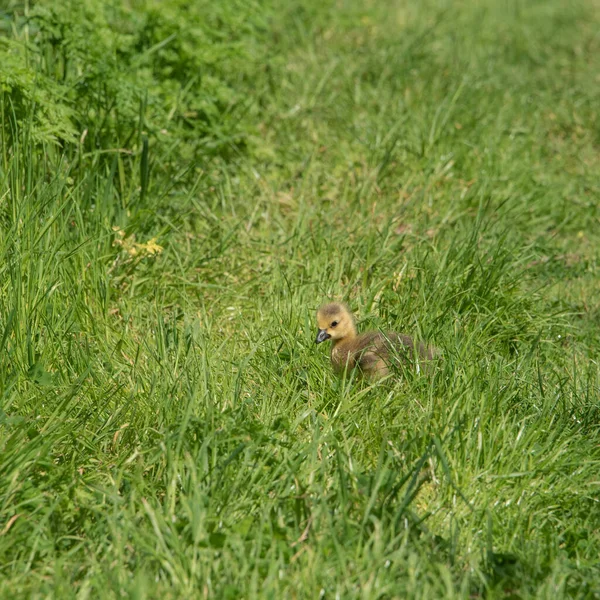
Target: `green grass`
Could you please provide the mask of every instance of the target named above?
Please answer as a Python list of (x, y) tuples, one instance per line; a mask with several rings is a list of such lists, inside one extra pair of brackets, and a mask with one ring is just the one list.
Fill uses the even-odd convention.
[[(600, 407), (598, 366), (600, 338), (600, 237), (599, 4), (593, 0), (484, 2), (316, 0), (185, 3), (46, 0), (38, 3), (0, 2), (0, 464), (0, 596), (13, 598), (600, 598)], [(434, 375), (373, 383), (334, 378), (324, 346), (315, 346), (315, 308), (327, 299), (346, 300), (358, 314), (360, 327), (390, 328), (421, 336), (443, 349), (444, 360)]]

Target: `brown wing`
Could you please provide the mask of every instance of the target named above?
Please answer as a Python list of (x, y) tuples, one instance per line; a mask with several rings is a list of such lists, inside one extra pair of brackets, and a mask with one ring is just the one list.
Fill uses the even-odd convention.
[(363, 355), (359, 365), (369, 371), (387, 372), (392, 364), (401, 361), (406, 364), (417, 364), (426, 363), (434, 357), (434, 350), (421, 342), (417, 342), (409, 335), (390, 332), (369, 334), (368, 350)]
[(392, 333), (382, 334), (382, 338), (384, 338), (384, 342), (389, 348), (407, 355), (409, 357), (413, 357), (413, 359), (417, 353), (419, 359), (426, 360), (431, 360), (433, 357), (433, 350), (422, 342), (416, 342), (411, 336), (403, 334)]
[(373, 353), (377, 351), (377, 342), (381, 334), (377, 333), (365, 333), (347, 342), (340, 343), (339, 345), (332, 348), (331, 359), (334, 369), (337, 373), (341, 373), (346, 369), (350, 370), (357, 367), (366, 372), (371, 372), (375, 367), (375, 363), (381, 358)]
[(382, 376), (387, 375), (389, 371), (388, 365), (390, 350), (388, 342), (385, 336), (378, 332), (369, 332), (359, 336), (355, 341), (353, 351), (356, 363), (364, 373)]
[(419, 361), (429, 361), (433, 356), (433, 350), (421, 342), (417, 343), (408, 335), (393, 333), (367, 332), (347, 343), (332, 351), (332, 362), (336, 371), (341, 373), (345, 368), (352, 369), (358, 366), (362, 372), (368, 375), (383, 376), (388, 375), (390, 366), (400, 360), (406, 364), (413, 364), (415, 356), (415, 346)]

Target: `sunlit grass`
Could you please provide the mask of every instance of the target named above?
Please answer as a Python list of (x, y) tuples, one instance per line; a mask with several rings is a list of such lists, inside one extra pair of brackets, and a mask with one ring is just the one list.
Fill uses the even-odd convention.
[[(237, 3), (224, 3), (201, 24), (219, 39), (218, 23), (240, 39), (213, 47), (205, 119), (187, 105), (168, 116), (178, 79), (164, 65), (205, 51), (204, 38), (193, 28), (204, 12), (194, 9), (188, 19), (150, 2), (135, 9), (135, 18), (119, 35), (138, 35), (147, 14), (164, 12), (165, 39), (175, 30), (185, 43), (177, 55), (151, 37), (140, 56), (156, 57), (150, 94), (152, 119), (114, 110), (122, 98), (101, 97), (98, 112), (84, 112), (97, 143), (65, 133), (84, 113), (50, 133), (64, 139), (53, 145), (40, 115), (23, 122), (13, 93), (1, 96), (2, 151), (0, 158), (0, 591), (10, 597), (259, 598), (593, 598), (600, 594), (598, 344), (600, 340), (597, 75), (600, 64), (599, 11), (593, 2), (421, 3), (304, 2), (281, 7), (259, 2), (246, 29)], [(333, 377), (325, 348), (314, 345), (314, 310), (326, 299), (345, 300), (358, 314), (360, 328), (387, 328), (416, 335), (441, 347), (444, 359), (434, 374), (374, 383)], [(60, 85), (72, 85), (58, 47), (26, 30), (19, 6), (13, 29), (11, 6), (2, 18), (2, 34), (45, 51), (30, 63)], [(136, 61), (116, 71), (135, 76)], [(171, 131), (155, 124), (180, 119)]]

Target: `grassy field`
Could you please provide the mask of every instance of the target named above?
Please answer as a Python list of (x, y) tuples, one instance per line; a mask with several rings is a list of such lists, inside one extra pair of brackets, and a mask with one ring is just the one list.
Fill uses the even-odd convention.
[[(244, 1), (0, 0), (0, 596), (4, 598), (466, 598), (600, 598), (600, 277), (600, 6), (596, 0), (467, 1), (347, 0)], [(315, 346), (315, 309), (328, 299), (344, 300), (357, 312), (360, 328), (396, 329), (425, 338), (443, 349), (444, 359), (436, 373), (374, 383), (333, 377), (325, 344)]]

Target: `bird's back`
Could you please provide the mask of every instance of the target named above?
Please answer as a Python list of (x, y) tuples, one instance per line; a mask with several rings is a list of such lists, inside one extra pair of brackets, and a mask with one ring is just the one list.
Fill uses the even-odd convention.
[(347, 341), (342, 341), (332, 349), (331, 359), (334, 369), (338, 372), (359, 367), (364, 374), (382, 377), (389, 374), (390, 366), (399, 361), (409, 364), (415, 361), (429, 361), (434, 358), (434, 350), (421, 342), (416, 342), (409, 335), (395, 333), (367, 332)]

